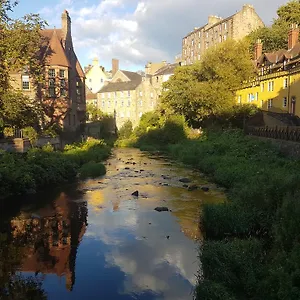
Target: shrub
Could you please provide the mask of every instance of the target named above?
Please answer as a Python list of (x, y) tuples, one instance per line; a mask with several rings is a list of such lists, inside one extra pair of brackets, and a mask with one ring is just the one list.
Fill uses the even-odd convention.
[(89, 162), (83, 165), (82, 165), (79, 171), (80, 177), (81, 179), (90, 178), (95, 178), (106, 174), (106, 169), (104, 165), (101, 163)]
[(120, 129), (118, 133), (118, 138), (122, 139), (126, 139), (130, 137), (132, 133), (133, 130), (132, 123), (129, 119), (128, 121), (126, 121)]
[(38, 135), (36, 131), (33, 127), (26, 127), (22, 130), (23, 132), (23, 136), (29, 139), (30, 142), (33, 147), (36, 143), (38, 138)]

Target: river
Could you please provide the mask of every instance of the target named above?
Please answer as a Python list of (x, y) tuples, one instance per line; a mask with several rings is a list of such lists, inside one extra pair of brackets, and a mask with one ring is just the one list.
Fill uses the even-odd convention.
[[(106, 162), (107, 173), (104, 177), (86, 181), (73, 185), (68, 185), (64, 190), (45, 192), (31, 197), (34, 205), (29, 202), (11, 216), (6, 216), (5, 227), (2, 223), (2, 235), (5, 234), (7, 253), (17, 250), (17, 259), (10, 259), (1, 263), (6, 272), (16, 272), (24, 277), (33, 276), (39, 280), (49, 299), (81, 299), (126, 300), (133, 299), (150, 300), (159, 299), (178, 300), (193, 299), (193, 291), (196, 281), (196, 274), (200, 268), (198, 254), (201, 235), (199, 228), (200, 204), (204, 202), (219, 202), (225, 199), (224, 193), (212, 184), (208, 183), (198, 171), (188, 169), (158, 155), (151, 155), (135, 149), (115, 149), (110, 159)], [(180, 182), (181, 178), (188, 178), (199, 187), (205, 185), (211, 189), (207, 192), (197, 189), (189, 192), (184, 183)], [(162, 206), (168, 207), (169, 212), (158, 212), (153, 209)], [(130, 195), (135, 191), (140, 192), (138, 197)]]

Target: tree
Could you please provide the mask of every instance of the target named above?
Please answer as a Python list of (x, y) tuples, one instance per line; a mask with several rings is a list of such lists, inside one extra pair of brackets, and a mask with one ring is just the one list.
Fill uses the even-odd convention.
[(286, 49), (288, 42), (288, 32), (291, 24), (296, 24), (300, 25), (300, 1), (293, 0), (278, 8), (277, 13), (277, 19), (273, 20), (273, 24), (269, 27), (260, 28), (252, 32), (248, 37), (250, 44), (250, 49), (253, 54), (254, 46), (258, 38), (263, 41), (263, 52), (270, 52), (275, 51), (281, 49)]
[(0, 112), (0, 119), (3, 119), (4, 123), (12, 127), (23, 128), (27, 126), (34, 126), (38, 123), (40, 112), (34, 102), (24, 95), (19, 91), (7, 91), (2, 97), (2, 104)]
[(104, 118), (104, 113), (96, 106), (92, 104), (88, 104), (86, 108), (87, 118), (89, 121), (96, 122), (94, 121), (99, 121)]
[(210, 116), (216, 116), (229, 110), (235, 105), (235, 90), (239, 88), (244, 81), (249, 79), (254, 73), (254, 68), (251, 61), (247, 43), (229, 40), (207, 51), (200, 63), (189, 66), (180, 67), (175, 70), (175, 74), (165, 83), (161, 101), (163, 109), (168, 113), (174, 113), (183, 115), (189, 123), (198, 122)]
[[(17, 3), (17, 1), (1, 0), (0, 5), (0, 90), (0, 112), (3, 118), (12, 121), (11, 115), (6, 115), (9, 110), (7, 110), (9, 104), (3, 102), (12, 98), (16, 99), (17, 94), (13, 94), (10, 84), (10, 73), (26, 70), (27, 74), (33, 78), (34, 84), (37, 86), (43, 82), (44, 78), (44, 68), (43, 59), (41, 56), (41, 52), (42, 38), (40, 34), (40, 30), (43, 29), (46, 23), (37, 15), (35, 14), (26, 15), (21, 19), (14, 20), (9, 17), (9, 13)], [(21, 98), (16, 100), (24, 104), (28, 100), (18, 94)], [(24, 105), (22, 105), (22, 109), (24, 109)], [(24, 124), (28, 126), (32, 124)], [(18, 123), (20, 120), (18, 116)], [(18, 124), (14, 124), (16, 127)]]

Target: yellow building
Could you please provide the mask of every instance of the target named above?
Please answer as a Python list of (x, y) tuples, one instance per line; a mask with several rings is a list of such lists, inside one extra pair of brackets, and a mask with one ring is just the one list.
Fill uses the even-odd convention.
[(288, 50), (279, 50), (275, 52), (262, 54), (262, 46), (261, 41), (258, 41), (255, 48), (255, 61), (258, 74), (255, 79), (246, 83), (243, 88), (237, 91), (237, 102), (240, 104), (250, 103), (255, 104), (264, 110), (279, 113), (291, 113), (289, 114), (300, 116), (300, 53), (299, 30), (298, 25), (293, 25), (290, 30), (288, 41)]

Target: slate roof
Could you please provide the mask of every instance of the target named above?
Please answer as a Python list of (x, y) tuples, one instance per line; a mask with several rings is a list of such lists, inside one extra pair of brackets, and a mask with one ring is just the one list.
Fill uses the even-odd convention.
[(110, 82), (108, 83), (104, 86), (103, 86), (99, 92), (100, 93), (109, 92), (122, 91), (135, 90), (142, 81), (142, 76), (137, 73), (129, 71), (124, 70), (120, 70), (129, 80), (130, 81)]
[(86, 99), (88, 100), (92, 100), (97, 99), (97, 94), (93, 93), (88, 87), (86, 84), (85, 88), (86, 92)]
[(174, 64), (169, 64), (161, 68), (154, 73), (154, 76), (165, 75), (170, 75), (174, 74), (175, 69), (180, 65), (177, 63), (172, 63)]
[(300, 42), (298, 42), (292, 49), (288, 50), (282, 49), (269, 53), (264, 53), (258, 60), (258, 65), (262, 65), (265, 61), (266, 62), (270, 64), (274, 64), (283, 63), (283, 61), (289, 59), (293, 60), (294, 59), (298, 59), (300, 56)]

